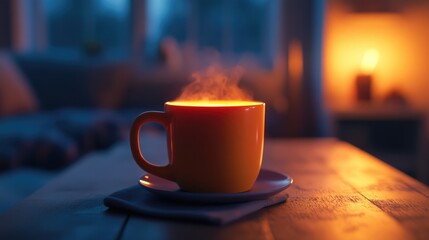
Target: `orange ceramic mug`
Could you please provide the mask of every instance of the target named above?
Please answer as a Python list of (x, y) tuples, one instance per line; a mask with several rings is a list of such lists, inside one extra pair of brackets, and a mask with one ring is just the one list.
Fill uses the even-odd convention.
[[(208, 102), (196, 101), (174, 101), (165, 103), (165, 112), (144, 112), (136, 118), (131, 128), (130, 137), (131, 151), (136, 162), (142, 169), (150, 173), (177, 183), (182, 190), (193, 192), (233, 193), (247, 191), (251, 189), (259, 173), (262, 160), (264, 137), (265, 107), (264, 102), (244, 101), (212, 101)], [(165, 166), (157, 166), (152, 164), (142, 156), (139, 144), (139, 134), (141, 126), (147, 122), (159, 122), (166, 128), (167, 136), (167, 143), (169, 154), (169, 164)]]

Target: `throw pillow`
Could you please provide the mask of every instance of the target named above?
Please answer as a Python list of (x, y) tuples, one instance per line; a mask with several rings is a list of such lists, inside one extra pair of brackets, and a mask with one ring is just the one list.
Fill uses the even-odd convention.
[(32, 90), (26, 81), (25, 77), (21, 74), (19, 70), (7, 54), (3, 52), (0, 52), (0, 116), (8, 116), (27, 113), (36, 111), (38, 108), (38, 102)]

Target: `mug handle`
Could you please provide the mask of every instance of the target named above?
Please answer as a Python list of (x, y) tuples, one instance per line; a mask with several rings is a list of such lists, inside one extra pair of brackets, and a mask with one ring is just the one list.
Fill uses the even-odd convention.
[(169, 122), (168, 118), (164, 112), (148, 111), (150, 112), (145, 112), (140, 114), (134, 121), (131, 128), (130, 133), (130, 144), (131, 150), (133, 157), (136, 162), (141, 168), (147, 172), (166, 179), (174, 181), (172, 178), (171, 166), (170, 162), (167, 166), (158, 166), (151, 163), (144, 158), (141, 152), (140, 145), (140, 140), (139, 136), (140, 134), (140, 130), (143, 124), (149, 122), (157, 122), (162, 124), (166, 128), (168, 128)]

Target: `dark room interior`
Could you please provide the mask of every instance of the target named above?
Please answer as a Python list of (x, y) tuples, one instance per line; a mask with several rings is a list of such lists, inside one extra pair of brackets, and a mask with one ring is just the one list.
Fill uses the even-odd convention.
[[(0, 0), (0, 222), (12, 219), (9, 227), (0, 227), (0, 239), (27, 239), (30, 235), (43, 239), (105, 238), (128, 239), (144, 233), (152, 239), (201, 239), (209, 235), (213, 238), (228, 239), (253, 232), (255, 239), (315, 238), (332, 239), (391, 237), (401, 239), (427, 239), (429, 222), (429, 44), (429, 1), (422, 0), (65, 0)], [(230, 225), (214, 228), (200, 223), (181, 221), (181, 214), (165, 219), (171, 212), (138, 217), (110, 211), (107, 195), (130, 185), (125, 175), (133, 176), (131, 184), (136, 184), (144, 171), (135, 164), (129, 148), (130, 130), (139, 114), (148, 111), (168, 111), (167, 101), (181, 100), (188, 86), (206, 80), (236, 87), (251, 100), (265, 103), (264, 133), (265, 143), (262, 167), (290, 174), (288, 194), (283, 205), (271, 208), (264, 213), (253, 214)], [(145, 124), (137, 144), (152, 161), (170, 166), (177, 147), (172, 146), (173, 123), (159, 121), (154, 124)], [(57, 211), (57, 216), (47, 212), (47, 222), (30, 228), (42, 212)], [(106, 158), (106, 166), (88, 168), (95, 158)], [(366, 212), (367, 203), (351, 204), (353, 197), (367, 199), (371, 212)], [(40, 213), (28, 206), (30, 201), (40, 205)], [(100, 230), (114, 222), (115, 226), (100, 235)], [(325, 208), (319, 216), (311, 207)], [(357, 192), (343, 198), (347, 188)], [(309, 201), (318, 201), (317, 206), (305, 207)], [(57, 224), (71, 224), (64, 232)], [(362, 223), (367, 218), (373, 219), (369, 227)], [(103, 185), (104, 176), (107, 184), (116, 180), (109, 188)], [(19, 233), (19, 229), (33, 229), (27, 233)], [(139, 225), (146, 225), (145, 231), (137, 229)], [(131, 169), (121, 166), (120, 158)], [(79, 192), (78, 187), (85, 185), (86, 189)], [(205, 85), (211, 92), (216, 87)], [(101, 224), (88, 227), (98, 220)]]

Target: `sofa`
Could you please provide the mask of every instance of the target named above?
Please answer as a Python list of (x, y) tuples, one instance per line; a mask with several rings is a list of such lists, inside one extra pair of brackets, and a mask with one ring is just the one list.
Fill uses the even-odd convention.
[(103, 66), (107, 71), (98, 70), (100, 60), (90, 59), (93, 65), (79, 60), (70, 61), (39, 57), (14, 55), (6, 52), (0, 52), (0, 199), (0, 212), (5, 211), (16, 202), (41, 186), (48, 181), (58, 173), (79, 160), (83, 155), (108, 148), (119, 141), (127, 139), (129, 126), (133, 118), (144, 108), (123, 109), (119, 106), (122, 96), (127, 87), (127, 80), (129, 76), (128, 65), (124, 64), (117, 69), (108, 64)]

